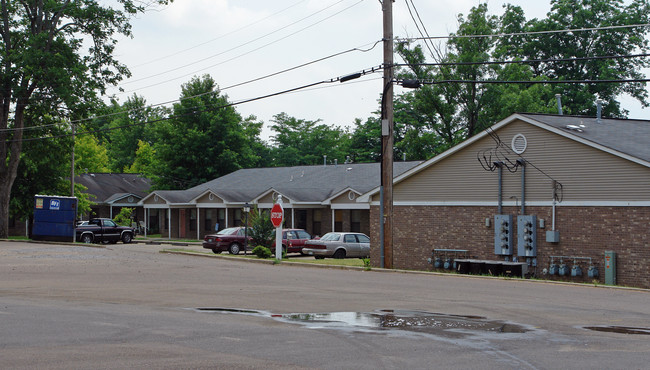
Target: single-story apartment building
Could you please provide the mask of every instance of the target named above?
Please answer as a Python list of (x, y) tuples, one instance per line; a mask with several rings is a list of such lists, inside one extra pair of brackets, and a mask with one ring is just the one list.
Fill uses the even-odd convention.
[[(356, 202), (357, 198), (377, 186), (380, 181), (380, 163), (344, 163), (324, 165), (242, 169), (187, 190), (155, 190), (138, 202), (144, 208), (147, 232), (160, 233), (162, 237), (202, 239), (206, 235), (225, 228), (242, 225), (244, 220), (243, 208), (246, 203), (261, 210), (270, 210), (279, 195), (283, 200), (285, 227), (306, 229), (311, 235), (322, 235), (331, 231), (347, 231), (370, 232), (369, 217), (370, 204)], [(394, 174), (401, 174), (422, 162), (404, 162), (394, 163)]]

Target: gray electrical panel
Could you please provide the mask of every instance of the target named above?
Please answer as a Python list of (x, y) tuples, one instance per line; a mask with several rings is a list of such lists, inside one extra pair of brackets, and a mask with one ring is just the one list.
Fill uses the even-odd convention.
[(517, 253), (519, 257), (537, 257), (537, 221), (535, 215), (519, 215), (517, 218), (517, 227), (518, 243), (517, 245), (518, 249)]
[(495, 215), (495, 222), (494, 220), (495, 232), (494, 240), (495, 254), (498, 255), (505, 255), (509, 256), (513, 255), (513, 215)]

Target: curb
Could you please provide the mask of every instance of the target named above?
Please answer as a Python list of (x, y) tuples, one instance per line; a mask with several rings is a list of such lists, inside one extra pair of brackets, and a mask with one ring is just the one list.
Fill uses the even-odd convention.
[(578, 283), (549, 280), (529, 279), (492, 276), (463, 274), (454, 274), (429, 271), (390, 269), (375, 267), (368, 269), (364, 267), (333, 265), (326, 265), (289, 261), (284, 261), (275, 264), (275, 260), (259, 259), (250, 259), (213, 254), (215, 255), (186, 251), (175, 251), (162, 249), (159, 253), (212, 258), (218, 258), (242, 262), (260, 263), (301, 267), (325, 268), (356, 271), (405, 274), (416, 274), (428, 276), (436, 276), (458, 278), (489, 279), (506, 281), (530, 283), (560, 285), (580, 287), (597, 288), (612, 289), (650, 293), (650, 289), (630, 287), (603, 285), (597, 285), (585, 283)]

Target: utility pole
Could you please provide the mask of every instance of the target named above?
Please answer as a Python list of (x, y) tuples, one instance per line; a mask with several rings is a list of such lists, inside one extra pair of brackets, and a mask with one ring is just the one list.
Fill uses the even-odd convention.
[(382, 112), (381, 123), (382, 127), (381, 152), (380, 221), (380, 236), (382, 267), (387, 268), (393, 268), (393, 144), (394, 140), (393, 135), (394, 118), (393, 99), (393, 30), (392, 7), (393, 0), (382, 0), (383, 16), (384, 74), (384, 86), (382, 98)]

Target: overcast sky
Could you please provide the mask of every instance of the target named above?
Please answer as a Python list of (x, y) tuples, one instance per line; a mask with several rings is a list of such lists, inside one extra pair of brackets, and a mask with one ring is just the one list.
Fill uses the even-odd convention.
[[(150, 105), (173, 101), (179, 98), (182, 85), (195, 76), (210, 74), (232, 103), (323, 81), (379, 66), (383, 60), (381, 43), (371, 47), (382, 38), (382, 10), (379, 0), (176, 0), (172, 5), (142, 14), (132, 22), (134, 38), (120, 40), (116, 52), (119, 60), (129, 66), (134, 76), (119, 85), (126, 91), (109, 90), (122, 102), (135, 93), (144, 97)], [(273, 115), (283, 112), (300, 119), (313, 120), (321, 119), (323, 123), (335, 126), (351, 126), (355, 118), (367, 119), (377, 108), (382, 86), (380, 72), (342, 84), (334, 83), (240, 105), (235, 108), (244, 116), (253, 115), (265, 123), (263, 138), (268, 139)], [(458, 13), (466, 14), (482, 0), (411, 0), (431, 36), (444, 36), (456, 31)], [(396, 0), (393, 4), (395, 37), (418, 37), (419, 33), (409, 13), (406, 0)], [(511, 0), (510, 4), (521, 5), (528, 19), (545, 17), (550, 8), (549, 1)], [(231, 86), (334, 55), (354, 48), (371, 50), (350, 52), (269, 78), (236, 87)], [(623, 105), (631, 111), (630, 118), (645, 118), (638, 104), (625, 101)], [(490, 13), (500, 15), (505, 1), (488, 1)]]

